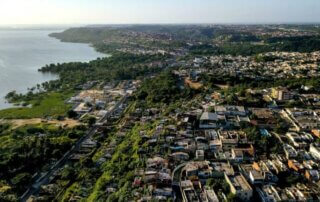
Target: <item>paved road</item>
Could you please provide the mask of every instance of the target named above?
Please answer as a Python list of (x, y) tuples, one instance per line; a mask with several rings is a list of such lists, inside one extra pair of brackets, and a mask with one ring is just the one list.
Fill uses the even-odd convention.
[(126, 101), (129, 96), (127, 95), (126, 95), (120, 100), (119, 100), (112, 110), (105, 115), (101, 120), (99, 120), (100, 123), (104, 123), (109, 117), (110, 119), (110, 117), (114, 112), (118, 110), (121, 105)]
[(182, 195), (180, 186), (181, 176), (181, 172), (182, 170), (188, 162), (184, 162), (186, 163), (183, 163), (179, 165), (173, 170), (172, 175), (172, 187), (175, 193), (175, 197), (174, 201), (182, 201)]
[[(78, 151), (82, 143), (91, 137), (95, 134), (98, 128), (98, 126), (93, 126), (87, 133), (85, 136), (81, 137), (69, 151), (65, 153), (63, 157), (58, 161), (43, 175), (34, 180), (33, 184), (32, 184), (26, 192), (20, 197), (20, 201), (23, 202), (27, 201), (31, 196), (37, 193), (40, 189), (42, 185), (48, 184), (52, 180), (53, 174), (65, 165), (65, 164), (76, 151)], [(114, 112), (118, 110), (121, 105), (122, 104), (127, 100), (128, 96), (129, 95), (126, 95), (115, 105), (113, 109), (108, 112), (98, 123), (104, 123)]]

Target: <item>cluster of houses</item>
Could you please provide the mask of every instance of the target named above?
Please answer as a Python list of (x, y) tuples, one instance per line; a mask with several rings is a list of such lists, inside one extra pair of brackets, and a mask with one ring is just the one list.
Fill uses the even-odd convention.
[(292, 28), (284, 28), (280, 26), (279, 27), (271, 26), (267, 26), (266, 24), (265, 28), (266, 26), (269, 30), (270, 31), (266, 31), (266, 30), (262, 28), (258, 28), (258, 29), (252, 31), (252, 33), (258, 36), (279, 37), (294, 37), (311, 36), (315, 36), (319, 35), (317, 32), (305, 30), (301, 30)]
[(136, 90), (140, 83), (140, 81), (133, 81), (129, 80), (131, 81), (113, 82), (99, 85), (96, 88), (81, 90), (77, 95), (70, 98), (67, 103), (72, 104), (73, 106), (73, 111), (77, 114), (79, 118), (84, 117), (89, 115), (96, 117), (98, 121), (103, 118), (110, 111), (115, 107), (119, 100), (126, 96), (130, 95)]
[[(265, 24), (267, 25), (244, 25), (246, 26), (240, 25), (209, 25), (209, 27), (211, 27), (223, 29), (232, 30), (236, 33), (238, 33), (241, 35), (248, 35), (248, 32), (249, 33), (254, 36), (261, 37), (259, 38), (271, 37), (280, 38), (291, 37), (312, 36), (316, 36), (320, 34), (317, 31), (313, 30), (302, 29), (296, 28), (288, 27), (285, 25), (269, 25)], [(314, 27), (316, 28), (319, 26), (315, 25)]]
[[(320, 123), (319, 110), (303, 108), (288, 108), (283, 105), (298, 98), (307, 103), (311, 101), (313, 105), (316, 101), (316, 97), (312, 97), (311, 94), (301, 94), (284, 87), (278, 87), (258, 91), (262, 94), (261, 98), (275, 104), (275, 106), (257, 107), (250, 107), (222, 104), (224, 99), (219, 93), (213, 93), (187, 107), (177, 109), (163, 116), (164, 109), (156, 108), (141, 108), (137, 107), (119, 123), (118, 130), (116, 134), (117, 138), (104, 147), (101, 158), (96, 162), (100, 165), (112, 158), (117, 145), (137, 123), (142, 124), (157, 123), (154, 131), (140, 131), (142, 145), (148, 145), (139, 149), (138, 155), (144, 165), (135, 169), (134, 176), (132, 183), (133, 194), (138, 201), (148, 201), (153, 200), (166, 201), (172, 199), (187, 201), (224, 201), (231, 197), (244, 201), (319, 201), (320, 185)], [(120, 84), (109, 83), (102, 88), (101, 97), (89, 100), (100, 100), (102, 96), (106, 103), (115, 102), (125, 96), (133, 93), (138, 86), (138, 82), (128, 81)], [(197, 82), (197, 75), (202, 73), (201, 64), (205, 63), (205, 59), (197, 58), (192, 62), (200, 66), (192, 71), (178, 70), (174, 72), (178, 75), (184, 77), (189, 77), (192, 82)], [(271, 139), (277, 142), (278, 148), (270, 154), (259, 151), (260, 146), (268, 147), (270, 145), (257, 145), (256, 137)], [(85, 155), (86, 148), (90, 151), (96, 147), (94, 140), (88, 140), (81, 151), (80, 155)], [(106, 189), (106, 194), (118, 192), (117, 184), (109, 184)], [(286, 132), (279, 132), (274, 129), (281, 127), (280, 119), (289, 126)], [(250, 126), (255, 128), (255, 138), (244, 129)], [(87, 90), (78, 95), (93, 93)], [(108, 103), (103, 108), (108, 111)], [(96, 97), (101, 94), (94, 91)], [(218, 185), (212, 186), (212, 181)], [(79, 160), (75, 154), (74, 159)]]
[[(264, 202), (285, 201), (295, 202), (306, 201), (320, 201), (320, 110), (314, 109), (320, 106), (320, 95), (308, 92), (314, 90), (312, 86), (304, 86), (294, 90), (281, 86), (273, 88), (256, 90), (246, 89), (251, 95), (259, 95), (257, 99), (268, 104), (255, 107), (238, 104), (228, 105), (224, 96), (220, 91), (215, 91), (200, 100), (191, 100), (183, 107), (164, 113), (167, 108), (147, 108), (134, 106), (122, 117), (123, 113), (128, 107), (127, 98), (139, 88), (140, 81), (128, 80), (105, 83), (91, 81), (78, 87), (79, 93), (66, 102), (73, 105), (73, 110), (80, 120), (88, 116), (94, 116), (98, 121), (96, 134), (85, 139), (67, 161), (71, 163), (85, 162), (86, 158), (93, 159), (93, 167), (98, 170), (112, 158), (119, 145), (136, 125), (150, 125), (151, 131), (139, 131), (140, 138), (138, 154), (140, 162), (138, 167), (132, 171), (132, 182), (126, 182), (126, 187), (130, 187), (135, 201), (168, 201), (172, 200), (188, 202), (194, 201), (211, 202), (228, 201), (233, 198), (237, 201), (260, 201)], [(105, 44), (117, 43), (122, 45), (117, 51), (143, 55), (155, 54), (170, 55), (174, 58), (144, 64), (149, 68), (157, 68), (176, 67), (174, 74), (180, 77), (179, 87), (184, 89), (186, 84), (195, 89), (203, 87), (201, 79), (203, 74), (225, 76), (258, 80), (265, 78), (278, 79), (292, 77), (320, 76), (320, 52), (303, 53), (293, 52), (272, 52), (251, 56), (216, 55), (212, 56), (182, 57), (187, 55), (190, 50), (186, 47), (166, 47), (178, 36), (167, 33), (128, 31), (119, 38), (103, 40)], [(248, 32), (257, 36), (285, 37), (298, 36), (315, 36), (314, 32), (286, 29), (265, 25), (267, 27), (228, 26), (232, 29), (244, 34)], [(39, 195), (49, 195), (53, 197), (61, 188), (59, 182), (63, 177), (62, 168), (50, 178), (50, 184), (42, 186)], [(73, 193), (69, 201), (79, 201), (87, 197), (95, 182), (88, 179), (81, 188), (89, 193)], [(121, 187), (112, 180), (104, 188), (104, 194), (108, 196), (119, 191)], [(99, 142), (104, 131), (115, 126), (116, 131), (110, 141)], [(277, 146), (269, 153), (259, 150), (270, 146), (268, 140), (275, 142)], [(189, 38), (186, 44), (190, 47), (202, 44)], [(287, 107), (286, 104), (297, 102), (304, 103), (304, 106)], [(222, 38), (218, 38), (214, 41), (217, 45), (224, 42)], [(226, 29), (224, 25), (214, 25), (218, 28)], [(162, 47), (153, 47), (157, 41)], [(284, 123), (289, 127), (281, 131)], [(222, 89), (229, 86), (216, 85)], [(264, 41), (252, 43), (264, 44)], [(115, 120), (116, 127), (113, 122), (108, 120)]]
[[(148, 151), (140, 150), (140, 158), (145, 160), (146, 164), (144, 168), (137, 168), (132, 186), (138, 190), (136, 194), (141, 202), (155, 199), (164, 201), (173, 198), (185, 201), (222, 201), (227, 199), (230, 194), (243, 201), (300, 201), (319, 200), (320, 186), (319, 178), (320, 144), (316, 142), (319, 135), (318, 125), (313, 125), (309, 127), (296, 128), (295, 123), (300, 115), (302, 120), (306, 114), (302, 113), (298, 114), (298, 109), (290, 109), (278, 110), (267, 108), (247, 108), (239, 106), (218, 105), (208, 112), (208, 108), (196, 109), (186, 112), (173, 112), (162, 118), (160, 109), (150, 109), (145, 112), (137, 108), (130, 119), (144, 123), (153, 120), (159, 120), (157, 127), (151, 136), (144, 131), (140, 132), (141, 137), (148, 145)], [(257, 135), (275, 138), (281, 149), (271, 154), (261, 154), (256, 144), (240, 126), (241, 121), (251, 124), (259, 129)], [(278, 118), (284, 118), (291, 126), (288, 132), (281, 134), (277, 134), (273, 130), (278, 123)], [(220, 182), (228, 187), (228, 192), (207, 185), (210, 180)], [(142, 187), (148, 187), (148, 194), (143, 194)], [(299, 179), (289, 184), (290, 177)], [(159, 147), (158, 151), (154, 152), (154, 147)], [(304, 124), (301, 120), (298, 124)], [(311, 115), (317, 117), (316, 113)]]
[(267, 77), (272, 78), (300, 77), (311, 76), (319, 76), (320, 52), (315, 52), (310, 53), (288, 52), (271, 52), (259, 54), (258, 56), (238, 56), (226, 55), (204, 56), (199, 57), (185, 61), (181, 66), (179, 73), (183, 75), (184, 72), (196, 74), (204, 73), (218, 75), (236, 76), (254, 79), (259, 79)]

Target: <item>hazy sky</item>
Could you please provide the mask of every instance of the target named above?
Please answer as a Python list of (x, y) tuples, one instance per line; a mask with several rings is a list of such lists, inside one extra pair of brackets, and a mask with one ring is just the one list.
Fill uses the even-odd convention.
[(0, 5), (0, 25), (17, 24), (97, 24), (120, 23), (274, 23), (297, 22), (320, 22), (320, 0), (1, 0)]

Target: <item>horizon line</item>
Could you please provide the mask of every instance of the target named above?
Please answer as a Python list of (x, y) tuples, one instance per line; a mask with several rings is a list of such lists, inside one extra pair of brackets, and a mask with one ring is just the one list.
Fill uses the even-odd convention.
[(26, 23), (18, 24), (0, 24), (0, 27), (24, 26), (76, 26), (98, 26), (119, 25), (320, 25), (320, 21), (318, 22), (215, 22), (211, 23), (201, 22), (193, 22), (187, 23), (189, 22), (182, 23), (178, 23), (174, 22), (170, 23), (164, 23), (166, 22), (160, 23), (157, 22), (153, 23), (47, 23), (49, 24), (42, 23), (34, 23), (30, 24)]

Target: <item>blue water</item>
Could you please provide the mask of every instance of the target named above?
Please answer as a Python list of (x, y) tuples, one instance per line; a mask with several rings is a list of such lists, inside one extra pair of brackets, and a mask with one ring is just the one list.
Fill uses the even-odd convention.
[(4, 96), (9, 92), (15, 90), (22, 93), (27, 92), (27, 89), (46, 81), (56, 79), (57, 75), (47, 74), (43, 74), (37, 71), (38, 69), (47, 64), (56, 63), (79, 61), (83, 62), (92, 60), (98, 57), (103, 57), (104, 55), (97, 52), (91, 47), (85, 44), (67, 43), (60, 42), (59, 40), (49, 37), (48, 34), (55, 32), (59, 32), (63, 30), (0, 30), (0, 109), (11, 107), (12, 106), (5, 101)]

